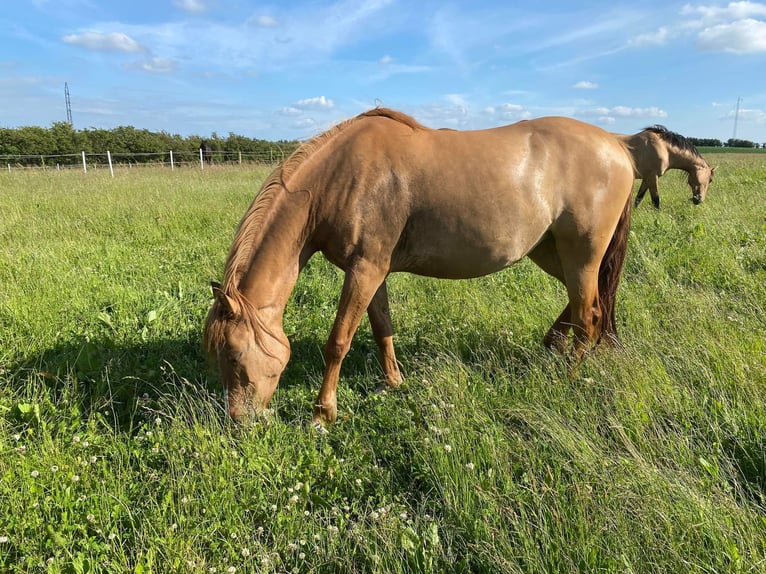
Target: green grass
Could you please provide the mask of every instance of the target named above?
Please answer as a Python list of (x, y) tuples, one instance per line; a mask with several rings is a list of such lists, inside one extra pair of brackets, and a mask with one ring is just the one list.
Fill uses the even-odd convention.
[(454, 283), (398, 274), (390, 279), (389, 292), (405, 385), (381, 396), (372, 392), (382, 377), (369, 327), (364, 323), (344, 364), (339, 391), (339, 421), (325, 437), (310, 428), (311, 407), (322, 375), (321, 349), (330, 328), (341, 283), (340, 273), (319, 257), (311, 261), (299, 280), (284, 320), (294, 353), (274, 400), (276, 415), (246, 428), (231, 423), (223, 413), (219, 382), (200, 349), (201, 328), (210, 303), (209, 280), (219, 279), (234, 229), (265, 175), (265, 170), (138, 170), (108, 173), (0, 173), (0, 572), (639, 572), (766, 572), (766, 368), (763, 329), (766, 299), (766, 166), (757, 156), (708, 155), (719, 168), (705, 204), (693, 207), (683, 175), (672, 172), (661, 178), (662, 212), (644, 203), (634, 213), (628, 258), (617, 304), (623, 348), (596, 350), (570, 381), (562, 361), (540, 348), (542, 336), (565, 303), (564, 290), (528, 261), (484, 279)]

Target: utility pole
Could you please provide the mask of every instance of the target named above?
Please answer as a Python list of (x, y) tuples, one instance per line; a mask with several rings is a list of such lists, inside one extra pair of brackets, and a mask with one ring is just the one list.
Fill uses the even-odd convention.
[(68, 87), (68, 83), (65, 82), (65, 100), (67, 117), (67, 121), (71, 127), (73, 125), (70, 96)]

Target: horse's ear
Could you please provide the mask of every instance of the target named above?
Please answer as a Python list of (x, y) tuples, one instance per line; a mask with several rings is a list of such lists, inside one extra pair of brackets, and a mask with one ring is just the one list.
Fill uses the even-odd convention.
[(211, 283), (212, 292), (215, 299), (223, 308), (229, 316), (236, 317), (240, 314), (240, 309), (239, 304), (225, 293), (221, 284), (213, 280)]

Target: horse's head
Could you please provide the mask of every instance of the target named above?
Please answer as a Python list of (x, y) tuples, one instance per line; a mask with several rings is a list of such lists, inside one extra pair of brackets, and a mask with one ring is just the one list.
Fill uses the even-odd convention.
[(706, 164), (697, 166), (689, 172), (688, 183), (692, 190), (692, 201), (696, 206), (704, 201), (708, 187), (713, 178), (715, 167), (711, 167)]
[(290, 355), (289, 343), (280, 326), (277, 332), (266, 329), (247, 302), (240, 297), (227, 295), (220, 284), (212, 283), (215, 300), (209, 313), (205, 329), (205, 341), (208, 351), (216, 358), (230, 416), (236, 420), (259, 414), (266, 408), (277, 387), (280, 376), (286, 365)]

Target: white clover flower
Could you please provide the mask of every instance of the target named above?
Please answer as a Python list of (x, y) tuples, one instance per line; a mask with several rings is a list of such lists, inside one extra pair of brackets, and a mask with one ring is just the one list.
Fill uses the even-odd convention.
[(304, 560), (305, 558), (305, 553), (301, 552), (298, 556), (298, 557), (300, 560)]
[(97, 457), (95, 456), (91, 456), (89, 460), (91, 464), (92, 463), (96, 463), (97, 461)]
[(181, 503), (185, 505), (188, 504), (189, 500), (188, 497), (184, 496), (181, 500)]
[(465, 465), (465, 468), (470, 471), (474, 470), (475, 467), (473, 463), (471, 462), (470, 462)]
[(245, 558), (250, 556), (250, 550), (247, 548), (242, 548), (241, 553), (242, 556), (245, 557)]
[(50, 471), (54, 473), (58, 471), (59, 469), (59, 467), (55, 465), (53, 465), (52, 467), (51, 465)]
[(71, 478), (72, 482), (79, 482), (80, 478), (78, 475), (73, 475)]
[(256, 531), (256, 532), (260, 537), (264, 532), (264, 528), (261, 526), (259, 526)]
[(448, 453), (450, 453), (452, 450), (452, 446), (449, 444), (445, 444), (444, 446), (444, 450)]
[(92, 523), (95, 522), (95, 516), (92, 514), (88, 514), (86, 518), (88, 522)]
[(13, 437), (14, 441), (18, 441), (17, 442), (21, 439), (21, 435), (19, 434), (14, 434)]
[(4, 535), (2, 536), (0, 536), (0, 544), (4, 544), (8, 542), (9, 541), (9, 537)]
[(296, 543), (292, 542), (288, 544), (288, 549), (292, 551), (295, 551), (297, 548), (298, 547)]
[(113, 532), (108, 535), (108, 539), (111, 541), (115, 540), (117, 537), (117, 535)]
[(30, 476), (33, 478), (35, 478), (39, 477), (39, 471), (35, 470), (33, 470), (30, 472)]
[(78, 435), (74, 435), (73, 438), (73, 442), (78, 443), (81, 441), (81, 437)]
[(362, 480), (358, 478), (355, 480), (355, 484), (358, 486), (361, 486), (362, 484)]
[(17, 452), (21, 454), (25, 454), (27, 450), (27, 448), (25, 445), (21, 445), (16, 448)]
[(231, 566), (227, 569), (227, 573), (230, 574), (235, 574), (237, 570), (236, 569), (234, 566)]
[(290, 496), (289, 503), (293, 504), (297, 502), (299, 499), (300, 498), (296, 495)]
[(238, 538), (238, 534), (236, 532), (232, 532), (230, 535), (230, 536), (232, 539), (236, 539)]

